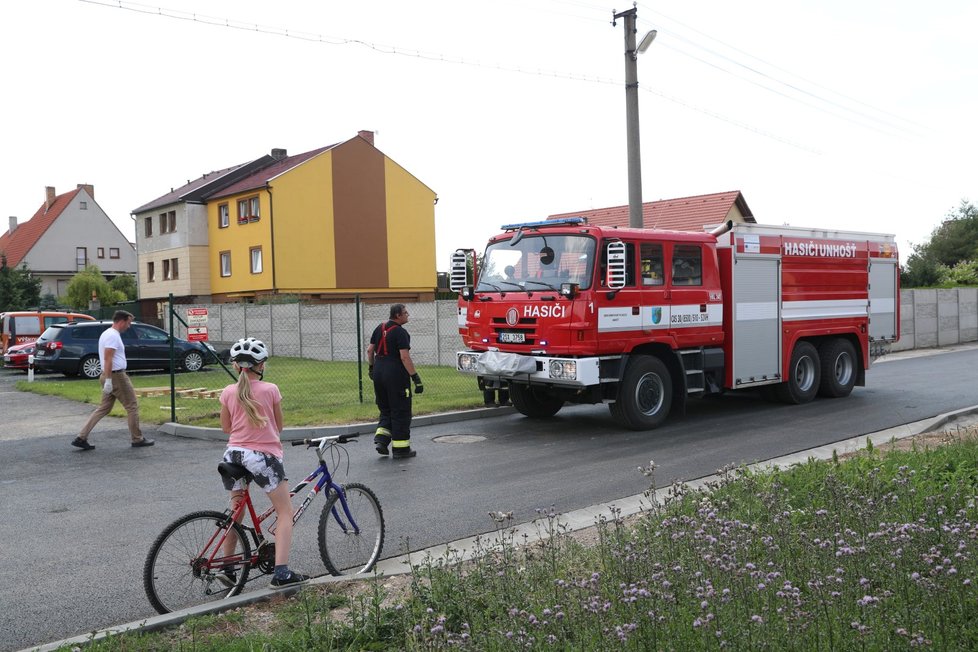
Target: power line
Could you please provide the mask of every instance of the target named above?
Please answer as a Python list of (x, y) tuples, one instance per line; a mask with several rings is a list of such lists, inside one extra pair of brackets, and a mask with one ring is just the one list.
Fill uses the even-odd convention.
[[(436, 62), (470, 66), (493, 70), (599, 84), (620, 86), (625, 83), (620, 79), (553, 70), (533, 69), (528, 67), (498, 63), (486, 63), (473, 59), (382, 44), (356, 39), (318, 34), (303, 31), (271, 26), (142, 4), (125, 0), (78, 0), (84, 3), (122, 9), (138, 13), (214, 26), (331, 45), (354, 45), (363, 47), (378, 53), (409, 57)], [(695, 105), (646, 85), (639, 85), (641, 90), (667, 101), (750, 132), (813, 154), (822, 155), (821, 151), (777, 135), (773, 133), (708, 109)]]
[[(867, 103), (830, 88), (777, 65), (769, 62), (744, 50), (725, 42), (654, 9), (642, 3), (638, 3), (643, 9), (660, 16), (682, 27), (707, 38), (733, 51), (746, 56), (772, 68), (788, 74), (816, 87), (820, 88), (838, 96), (861, 105), (879, 113), (884, 114), (908, 124), (926, 128), (926, 126), (903, 117), (899, 115)], [(799, 88), (787, 82), (782, 81), (723, 55), (712, 51), (678, 35), (677, 37), (690, 43), (755, 73), (769, 78), (779, 83), (827, 102), (831, 101)], [(848, 110), (856, 112), (853, 108)]]

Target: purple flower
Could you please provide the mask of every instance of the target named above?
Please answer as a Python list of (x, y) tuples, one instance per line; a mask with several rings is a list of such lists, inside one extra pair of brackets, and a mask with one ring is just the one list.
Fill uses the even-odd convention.
[(751, 616), (751, 621), (755, 623), (763, 623), (763, 618), (759, 615), (755, 614)]

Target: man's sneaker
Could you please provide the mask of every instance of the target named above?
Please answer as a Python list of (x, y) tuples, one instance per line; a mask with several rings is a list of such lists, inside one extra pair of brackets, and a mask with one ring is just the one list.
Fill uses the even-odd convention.
[(417, 451), (409, 449), (394, 449), (392, 456), (395, 459), (412, 458), (417, 455)]
[(277, 577), (273, 577), (270, 585), (274, 588), (282, 588), (308, 581), (311, 577), (291, 571), (285, 579), (280, 579)]
[(375, 442), (375, 449), (380, 455), (387, 456), (389, 453), (388, 445), (382, 442)]
[(144, 438), (143, 439), (131, 442), (131, 447), (147, 447), (155, 445), (155, 440)]
[(71, 443), (72, 446), (79, 448), (83, 451), (87, 451), (94, 450), (95, 446), (87, 442), (88, 441), (80, 438), (81, 437), (76, 437)]

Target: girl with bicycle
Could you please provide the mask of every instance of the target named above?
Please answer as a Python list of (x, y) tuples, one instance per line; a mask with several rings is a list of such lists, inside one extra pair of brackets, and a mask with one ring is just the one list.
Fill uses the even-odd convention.
[[(265, 364), (269, 356), (267, 348), (262, 341), (250, 337), (240, 339), (230, 348), (230, 358), (238, 375), (238, 381), (224, 389), (220, 397), (222, 431), (230, 435), (223, 461), (243, 466), (251, 473), (254, 482), (266, 492), (276, 512), (277, 520), (274, 576), (270, 584), (274, 587), (283, 587), (306, 581), (310, 577), (289, 570), (288, 563), (292, 534), (292, 506), (283, 464), (283, 449), (280, 436), (283, 425), (280, 390), (276, 385), (262, 380)], [(241, 499), (245, 480), (224, 479), (225, 488), (230, 491), (232, 511)], [(233, 549), (235, 542), (229, 539), (225, 544)]]

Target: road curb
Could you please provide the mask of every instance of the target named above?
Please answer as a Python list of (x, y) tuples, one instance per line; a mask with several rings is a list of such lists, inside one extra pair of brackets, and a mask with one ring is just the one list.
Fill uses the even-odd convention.
[[(410, 571), (410, 566), (428, 559), (450, 558), (454, 560), (467, 560), (505, 540), (532, 543), (548, 537), (552, 528), (536, 520), (422, 549), (378, 562), (373, 573), (359, 576), (323, 576), (314, 578), (302, 586), (344, 583), (404, 574)], [(222, 612), (297, 592), (301, 586), (284, 590), (260, 589), (215, 603), (190, 608), (111, 627), (39, 646), (25, 648), (19, 652), (51, 652), (65, 646), (81, 646), (118, 634), (135, 631), (154, 631), (176, 626), (193, 617)], [(764, 470), (787, 467), (813, 459), (820, 460), (831, 459), (834, 455), (854, 452), (865, 448), (870, 441), (874, 446), (938, 430), (957, 417), (978, 413), (978, 405), (914, 422), (746, 465), (749, 470)], [(645, 511), (653, 501), (660, 502), (671, 488), (663, 488), (559, 514), (557, 526), (563, 531), (575, 531), (594, 526), (599, 519), (627, 517)], [(687, 487), (697, 489), (721, 479), (718, 473), (684, 482)], [(469, 419), (504, 413), (505, 408), (488, 408), (466, 412)], [(442, 423), (461, 413), (428, 416), (440, 419), (431, 423)], [(296, 429), (289, 430), (315, 432), (324, 434), (322, 428)], [(184, 435), (173, 431), (175, 435), (211, 438), (198, 433)], [(213, 428), (194, 430), (221, 431)], [(298, 439), (307, 436), (294, 433)], [(338, 426), (334, 428), (349, 428), (354, 426)]]
[[(290, 441), (334, 435), (373, 435), (378, 425), (377, 422), (326, 426), (286, 427), (281, 434), (282, 441)], [(516, 413), (515, 408), (508, 406), (480, 408), (471, 410), (414, 416), (411, 423), (412, 427), (418, 427), (499, 416)], [(227, 436), (220, 428), (195, 426), (172, 422), (168, 422), (159, 426), (157, 430), (166, 434), (193, 439), (227, 441)]]

